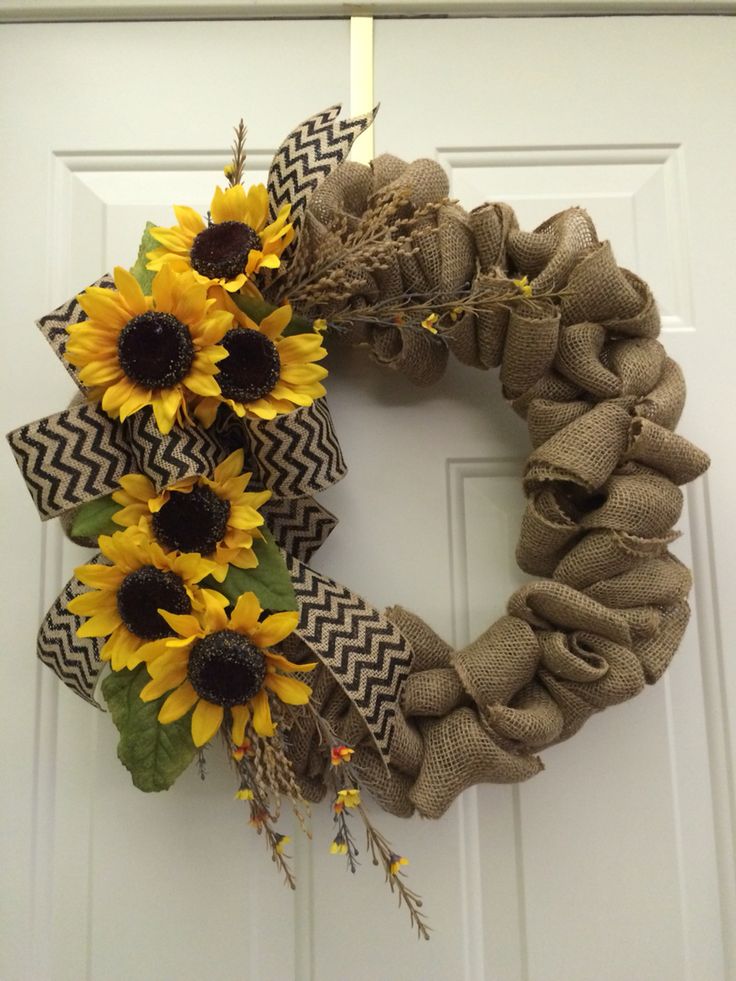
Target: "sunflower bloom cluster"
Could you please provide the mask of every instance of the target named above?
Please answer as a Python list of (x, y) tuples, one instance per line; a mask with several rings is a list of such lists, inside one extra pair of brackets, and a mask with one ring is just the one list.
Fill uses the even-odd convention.
[(297, 612), (279, 612), (266, 617), (253, 591), (242, 594), (227, 617), (228, 598), (202, 581), (224, 582), (231, 566), (250, 569), (259, 565), (252, 546), (264, 521), (258, 509), (270, 496), (270, 492), (246, 492), (251, 473), (243, 473), (244, 451), (236, 450), (215, 469), (212, 476), (189, 479), (172, 485), (159, 494), (145, 475), (129, 475), (121, 480), (121, 489), (112, 496), (120, 506), (113, 519), (125, 529), (98, 539), (103, 560), (77, 568), (76, 576), (90, 590), (72, 599), (67, 608), (85, 620), (77, 631), (80, 636), (105, 638), (100, 655), (115, 671), (132, 670), (145, 663), (149, 678), (139, 695), (144, 702), (167, 696), (158, 713), (158, 721), (165, 726), (192, 710), (191, 731), (197, 748), (210, 741), (226, 720), (233, 745), (244, 754), (249, 746), (245, 728), (251, 721), (256, 734), (269, 738), (275, 731), (269, 700), (270, 695), (289, 705), (306, 704), (312, 691), (308, 685), (289, 675), (312, 670), (315, 664), (297, 665), (270, 649), (293, 631), (299, 618)]
[(132, 273), (119, 267), (114, 270), (114, 289), (91, 287), (76, 298), (87, 318), (71, 326), (64, 356), (79, 372), (79, 380), (107, 414), (122, 421), (150, 405), (160, 432), (167, 435), (174, 426), (193, 423), (192, 409), (199, 423), (210, 427), (223, 403), (239, 417), (270, 419), (308, 405), (326, 393), (321, 382), (328, 372), (317, 363), (327, 355), (317, 327), (285, 337), (294, 313), (287, 302), (275, 307), (254, 321), (231, 299), (240, 293), (263, 300), (255, 281), (262, 272), (279, 268), (283, 251), (293, 242), (294, 228), (288, 221), (290, 204), (283, 205), (273, 221), (269, 221), (268, 193), (262, 183), (247, 190), (239, 183), (225, 189), (215, 188), (207, 223), (192, 207), (174, 206), (178, 225), (151, 227), (150, 236), (160, 245), (146, 254), (148, 271), (155, 273), (148, 296)]

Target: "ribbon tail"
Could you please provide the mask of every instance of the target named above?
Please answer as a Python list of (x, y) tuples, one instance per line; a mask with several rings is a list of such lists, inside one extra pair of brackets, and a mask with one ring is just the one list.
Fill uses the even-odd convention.
[(288, 553), (303, 562), (308, 562), (312, 556), (325, 542), (338, 523), (338, 518), (311, 497), (293, 499), (283, 499), (271, 498), (261, 509), (268, 528), (277, 544)]
[(271, 222), (275, 219), (280, 207), (287, 202), (291, 205), (290, 220), (297, 236), (302, 223), (309, 199), (316, 188), (347, 156), (355, 139), (372, 124), (378, 107), (365, 114), (344, 120), (337, 119), (342, 107), (338, 104), (305, 120), (288, 135), (274, 156), (268, 175), (269, 214)]
[[(44, 664), (51, 668), (61, 681), (83, 699), (98, 708), (102, 708), (93, 696), (104, 665), (99, 656), (102, 644), (100, 638), (81, 638), (77, 636), (77, 630), (85, 620), (67, 610), (67, 605), (72, 599), (88, 589), (74, 576), (66, 585), (49, 610), (39, 630), (37, 638), (37, 655)], [(102, 557), (98, 554), (91, 562), (99, 562)]]
[(300, 622), (295, 632), (327, 668), (361, 715), (385, 765), (388, 766), (396, 715), (404, 683), (409, 674), (413, 654), (409, 643), (392, 622), (354, 593), (287, 554), (285, 559), (291, 574), (300, 609)]

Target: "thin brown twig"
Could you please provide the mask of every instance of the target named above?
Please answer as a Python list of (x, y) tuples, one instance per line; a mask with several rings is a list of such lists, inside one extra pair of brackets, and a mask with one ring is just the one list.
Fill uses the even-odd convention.
[(235, 186), (242, 183), (244, 172), (246, 157), (245, 145), (247, 129), (242, 118), (236, 127), (234, 127), (235, 138), (232, 145), (232, 158), (231, 162), (225, 169), (226, 175), (231, 186)]
[(383, 866), (387, 882), (392, 893), (397, 893), (399, 906), (404, 903), (409, 913), (411, 923), (417, 930), (418, 938), (430, 940), (430, 927), (421, 909), (423, 904), (421, 897), (408, 886), (404, 880), (404, 874), (399, 871), (393, 872), (391, 866), (399, 857), (392, 849), (388, 841), (373, 825), (363, 807), (359, 805), (357, 809), (364, 823), (366, 830), (367, 844), (372, 856), (373, 864)]

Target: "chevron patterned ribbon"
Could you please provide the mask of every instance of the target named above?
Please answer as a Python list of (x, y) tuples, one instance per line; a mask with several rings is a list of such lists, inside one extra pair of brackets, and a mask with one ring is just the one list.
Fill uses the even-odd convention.
[(278, 497), (294, 498), (317, 493), (339, 481), (346, 474), (347, 469), (338, 440), (333, 427), (331, 415), (325, 398), (319, 398), (310, 406), (302, 407), (286, 415), (278, 416), (271, 420), (247, 420), (243, 423), (248, 449), (257, 467), (264, 485)]
[(136, 469), (132, 452), (122, 427), (107, 416), (98, 406), (83, 401), (61, 412), (23, 426), (6, 436), (42, 520), (53, 518), (83, 503), (109, 493), (117, 487), (119, 478)]
[(192, 476), (209, 475), (227, 455), (227, 450), (218, 437), (218, 431), (214, 428), (207, 430), (197, 426), (182, 427), (176, 424), (166, 436), (160, 433), (151, 409), (145, 409), (126, 419), (122, 425), (137, 466), (137, 470), (150, 478), (158, 491), (175, 482)]
[(320, 182), (334, 170), (347, 156), (355, 139), (372, 124), (378, 107), (366, 114), (349, 119), (338, 120), (342, 106), (337, 104), (305, 120), (290, 133), (275, 154), (269, 171), (268, 180), (269, 211), (271, 220), (275, 219), (280, 206), (286, 203), (291, 203), (290, 220), (298, 233), (309, 198)]
[(266, 523), (276, 543), (286, 552), (307, 563), (311, 557), (326, 540), (339, 521), (336, 517), (311, 497), (287, 499), (273, 497), (260, 508)]
[[(48, 314), (40, 318), (36, 323), (38, 327), (75, 383), (83, 391), (87, 390), (78, 377), (78, 370), (65, 359), (65, 354), (68, 337), (67, 327), (86, 319), (86, 315), (82, 309), (75, 294), (75, 296)], [(114, 283), (112, 278), (108, 273), (90, 285), (97, 287), (109, 289), (114, 289)]]
[(412, 652), (410, 645), (396, 627), (384, 615), (348, 589), (312, 569), (292, 556), (286, 555), (285, 559), (290, 570), (300, 609), (300, 619), (296, 633), (328, 669), (360, 713), (384, 761), (388, 763), (396, 713), (404, 683), (410, 671)]
[[(68, 611), (67, 606), (72, 599), (87, 589), (75, 576), (67, 584), (48, 612), (40, 628), (37, 639), (37, 654), (41, 661), (52, 669), (63, 682), (83, 699), (99, 708), (101, 707), (93, 696), (103, 664), (99, 657), (102, 642), (97, 638), (79, 638), (76, 631), (83, 624), (83, 619)], [(99, 554), (89, 561), (94, 564), (102, 559)]]

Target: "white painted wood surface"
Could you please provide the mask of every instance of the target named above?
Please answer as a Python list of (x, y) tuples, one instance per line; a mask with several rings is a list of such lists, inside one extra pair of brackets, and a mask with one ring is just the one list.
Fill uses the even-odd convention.
[[(285, 892), (235, 801), (227, 769), (213, 758), (205, 784), (191, 771), (167, 795), (138, 795), (116, 758), (112, 723), (63, 689), (33, 657), (37, 622), (80, 557), (53, 526), (42, 529), (8, 453), (0, 455), (4, 504), (2, 590), (7, 646), (0, 664), (0, 704), (6, 748), (2, 756), (3, 872), (0, 978), (40, 981), (180, 981), (225, 975), (258, 979), (536, 981), (720, 981), (734, 976), (734, 880), (729, 696), (736, 697), (730, 660), (736, 621), (728, 603), (736, 546), (727, 508), (734, 475), (727, 429), (713, 421), (727, 412), (733, 331), (726, 295), (734, 255), (734, 120), (720, 95), (732, 89), (733, 21), (660, 19), (638, 20), (380, 22), (375, 25), (375, 95), (383, 103), (376, 129), (377, 151), (438, 157), (451, 174), (453, 193), (469, 207), (485, 199), (510, 200), (527, 228), (571, 203), (588, 207), (621, 261), (649, 279), (665, 311), (665, 344), (686, 370), (691, 393), (681, 430), (714, 454), (714, 471), (689, 491), (678, 555), (696, 567), (695, 616), (666, 680), (633, 702), (594, 718), (574, 740), (545, 754), (547, 771), (520, 788), (482, 787), (467, 793), (440, 823), (379, 818), (397, 849), (410, 854), (412, 883), (423, 893), (435, 931), (432, 943), (417, 945), (370, 862), (353, 879), (328, 852), (330, 815), (317, 808), (313, 845), (294, 835), (299, 891)], [(350, 81), (348, 24), (283, 22), (235, 24), (7, 26), (0, 30), (1, 138), (14, 152), (0, 156), (5, 217), (0, 256), (4, 321), (2, 421), (6, 430), (63, 406), (72, 386), (31, 322), (116, 262), (132, 260), (144, 219), (166, 220), (173, 200), (205, 207), (225, 155), (231, 123), (244, 113), (250, 128), (250, 176), (261, 179), (272, 150), (293, 122), (349, 94)], [(526, 428), (503, 403), (496, 377), (456, 366), (428, 393), (372, 366), (360, 351), (331, 356), (330, 399), (351, 472), (324, 500), (343, 521), (314, 563), (377, 603), (403, 602), (460, 645), (501, 612), (508, 594), (523, 579), (512, 560), (522, 500), (518, 477), (527, 446)]]

